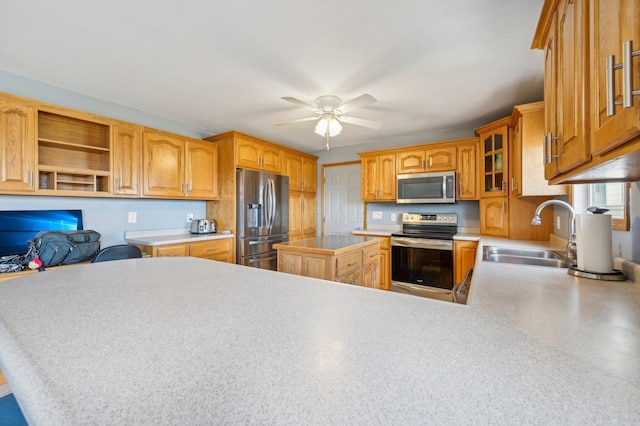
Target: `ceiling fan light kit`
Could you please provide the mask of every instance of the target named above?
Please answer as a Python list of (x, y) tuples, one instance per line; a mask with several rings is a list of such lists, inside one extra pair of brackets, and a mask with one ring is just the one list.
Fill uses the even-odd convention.
[(329, 131), (329, 136), (332, 137), (339, 135), (342, 130), (342, 126), (337, 118), (336, 118), (328, 114), (323, 116), (319, 119), (314, 131), (317, 134), (324, 137)]
[(368, 94), (364, 94), (344, 104), (339, 97), (331, 95), (323, 95), (315, 99), (316, 107), (292, 97), (283, 97), (282, 99), (314, 112), (318, 116), (300, 119), (278, 124), (279, 125), (296, 123), (314, 120), (318, 120), (314, 132), (321, 136), (326, 137), (326, 147), (329, 151), (329, 138), (340, 134), (342, 130), (342, 123), (344, 123), (361, 126), (373, 129), (379, 129), (382, 124), (376, 121), (347, 116), (345, 114), (350, 111), (377, 102), (375, 98)]

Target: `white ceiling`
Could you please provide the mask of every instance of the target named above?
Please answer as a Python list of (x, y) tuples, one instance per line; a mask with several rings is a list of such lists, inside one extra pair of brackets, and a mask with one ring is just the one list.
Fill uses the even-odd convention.
[(330, 140), (333, 147), (389, 140), (410, 144), (423, 142), (426, 134), (476, 127), (509, 114), (513, 105), (542, 99), (543, 63), (542, 52), (529, 50), (543, 0), (243, 0), (229, 1), (207, 0), (19, 0), (0, 0), (0, 70), (178, 121), (214, 134), (234, 129), (308, 152), (324, 148), (324, 138), (313, 133), (314, 121), (275, 127), (274, 123), (310, 116), (307, 111), (280, 99), (287, 95), (312, 104), (318, 95), (338, 95), (346, 102), (366, 92), (377, 98), (378, 103), (354, 111), (349, 115), (383, 122), (378, 131), (345, 124), (342, 134)]

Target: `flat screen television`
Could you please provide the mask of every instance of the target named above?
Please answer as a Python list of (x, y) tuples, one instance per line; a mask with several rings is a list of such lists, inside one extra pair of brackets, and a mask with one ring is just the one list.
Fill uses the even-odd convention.
[(16, 255), (21, 255), (28, 252), (28, 240), (32, 239), (40, 230), (83, 230), (82, 210), (21, 210), (19, 211), (0, 211), (0, 258), (5, 256)]

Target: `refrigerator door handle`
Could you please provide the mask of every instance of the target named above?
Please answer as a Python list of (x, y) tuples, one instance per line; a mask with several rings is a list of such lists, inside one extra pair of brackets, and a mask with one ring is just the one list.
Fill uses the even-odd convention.
[(272, 217), (271, 221), (272, 227), (275, 222), (275, 219), (277, 207), (277, 199), (276, 194), (275, 181), (272, 179), (270, 179), (272, 190), (272, 198), (273, 202), (272, 203)]
[(267, 229), (271, 229), (271, 196), (270, 183), (270, 179), (266, 179), (264, 194), (265, 198), (265, 224)]

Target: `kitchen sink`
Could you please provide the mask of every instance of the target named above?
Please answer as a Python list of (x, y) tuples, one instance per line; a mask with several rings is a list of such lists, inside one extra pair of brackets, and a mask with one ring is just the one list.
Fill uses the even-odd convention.
[(563, 268), (569, 268), (572, 264), (565, 256), (555, 251), (542, 249), (488, 246), (483, 247), (483, 260), (490, 261), (517, 264)]

